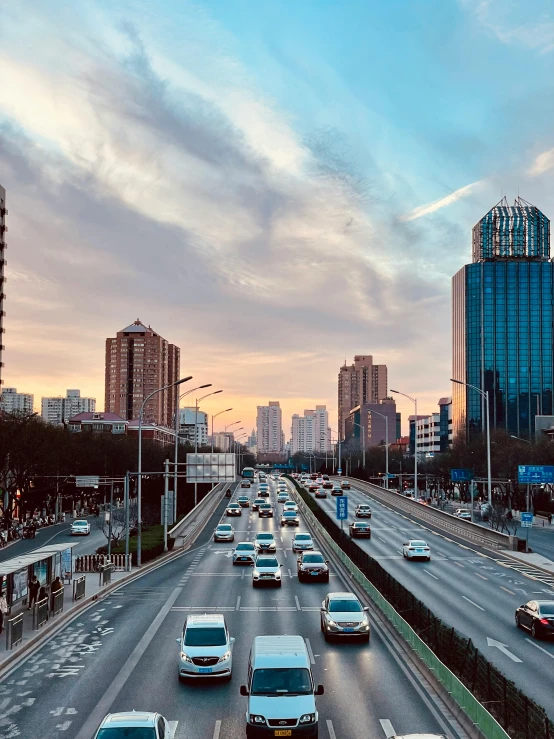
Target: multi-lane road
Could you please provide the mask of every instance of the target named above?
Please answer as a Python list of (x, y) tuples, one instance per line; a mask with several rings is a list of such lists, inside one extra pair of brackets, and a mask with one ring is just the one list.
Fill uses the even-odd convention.
[[(277, 557), (283, 565), (284, 582), (280, 589), (252, 589), (250, 568), (233, 566), (230, 555), (234, 545), (212, 542), (213, 530), (223, 517), (226, 500), (222, 502), (192, 550), (123, 586), (78, 616), (22, 664), (0, 680), (0, 739), (22, 736), (28, 739), (90, 739), (106, 712), (136, 709), (159, 711), (173, 724), (175, 738), (198, 737), (213, 739), (245, 737), (246, 699), (239, 695), (239, 685), (245, 682), (249, 649), (256, 634), (301, 634), (307, 641), (316, 683), (325, 685), (325, 694), (317, 698), (320, 737), (324, 739), (385, 739), (392, 733), (429, 732), (458, 736), (401, 660), (384, 635), (373, 626), (370, 644), (326, 643), (320, 630), (320, 605), (328, 590), (350, 590), (338, 571), (331, 569), (330, 583), (299, 583), (296, 576), (296, 557), (290, 548), (295, 529), (281, 530), (279, 518), (258, 520), (258, 514), (246, 508), (240, 518), (230, 519), (237, 532), (235, 541), (252, 540), (258, 531), (274, 531), (278, 546)], [(177, 673), (179, 648), (177, 644), (187, 613), (222, 612), (234, 637), (233, 674), (231, 682), (202, 681), (180, 684)], [(270, 484), (270, 499), (279, 513), (274, 482)], [(254, 486), (249, 493), (252, 500), (256, 494)], [(302, 521), (299, 530), (307, 530)]]
[(99, 525), (100, 518), (95, 517), (86, 517), (91, 525), (91, 531), (88, 536), (78, 537), (71, 537), (70, 532), (71, 523), (67, 522), (45, 527), (37, 530), (35, 539), (20, 539), (0, 549), (0, 562), (17, 557), (49, 544), (58, 544), (66, 541), (74, 543), (78, 542), (77, 546), (73, 547), (73, 557), (93, 553), (100, 547), (107, 544), (107, 539)]
[[(372, 509), (371, 527), (372, 538), (354, 540), (439, 617), (465, 635), (510, 679), (554, 716), (554, 643), (534, 640), (529, 633), (516, 628), (514, 618), (516, 607), (532, 599), (554, 600), (554, 579), (517, 563), (502, 555), (443, 534), (389, 508), (353, 484), (353, 489), (345, 492), (349, 500), (349, 523), (353, 521), (356, 504), (369, 502)], [(431, 549), (432, 558), (430, 562), (404, 560), (401, 545), (409, 539), (425, 539)], [(336, 501), (327, 490), (329, 498), (316, 500), (330, 515), (335, 516)]]

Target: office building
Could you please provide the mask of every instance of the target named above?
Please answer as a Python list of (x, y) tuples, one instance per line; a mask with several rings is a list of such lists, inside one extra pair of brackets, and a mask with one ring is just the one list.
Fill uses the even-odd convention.
[(417, 432), (418, 457), (431, 457), (438, 453), (446, 451), (452, 443), (453, 438), (452, 423), (452, 397), (440, 398), (438, 403), (439, 407), (438, 411), (426, 416), (418, 416), (417, 424), (414, 417), (410, 417), (410, 429), (411, 437), (415, 438)]
[[(106, 338), (105, 377), (105, 409), (127, 420), (138, 419), (142, 403), (149, 394), (158, 389), (176, 382), (179, 378), (180, 360), (180, 352), (179, 348), (165, 340), (150, 327), (145, 327), (138, 318), (134, 323), (118, 332), (115, 338)], [(142, 420), (169, 427), (174, 425), (174, 411), (178, 387), (172, 387), (155, 395), (146, 403)]]
[(79, 414), (86, 413), (94, 414), (96, 410), (96, 399), (89, 397), (81, 397), (80, 389), (67, 389), (65, 397), (43, 397), (41, 400), (41, 415), (43, 420), (48, 423), (54, 425), (60, 425), (69, 422), (70, 419)]
[(247, 440), (246, 445), (250, 451), (251, 451), (255, 453), (257, 449), (257, 438), (256, 431), (257, 430), (253, 429)]
[[(513, 206), (509, 206), (505, 198), (480, 220), (473, 229), (473, 263), (463, 266), (453, 278), (453, 378), (472, 385), (488, 393), (491, 428), (505, 429), (510, 434), (529, 439), (534, 435), (535, 415), (552, 415), (553, 369), (553, 314), (554, 265), (550, 260), (550, 226), (548, 218), (535, 207), (518, 197)], [(453, 383), (453, 435), (463, 434), (468, 439), (486, 429), (486, 408), (484, 398), (476, 390)]]
[(5, 240), (5, 234), (7, 231), (6, 220), (6, 216), (8, 212), (6, 206), (6, 191), (0, 184), (0, 387), (3, 383), (2, 375), (3, 365), (3, 352), (4, 348), (3, 341), (3, 335), (5, 331), (4, 325), (5, 307), (5, 268), (6, 264), (5, 251), (7, 244)]
[(278, 401), (269, 401), (268, 406), (257, 406), (257, 418), (256, 429), (258, 453), (265, 454), (279, 454), (283, 451), (284, 443), (284, 434), (282, 430), (282, 411)]
[(347, 366), (346, 361), (339, 371), (338, 378), (338, 414), (339, 434), (345, 439), (345, 420), (349, 415), (352, 409), (366, 403), (378, 403), (387, 397), (387, 365), (374, 365), (372, 355), (355, 355), (353, 364)]
[(194, 407), (186, 407), (180, 409), (179, 432), (179, 436), (193, 445), (197, 444), (199, 448), (208, 444), (208, 414), (199, 410)]
[(362, 446), (362, 435), (365, 448), (380, 445), (388, 442), (390, 444), (396, 442), (396, 405), (393, 399), (387, 399), (380, 403), (365, 403), (352, 409), (345, 420), (345, 441), (355, 438)]
[(2, 388), (0, 396), (0, 411), (7, 413), (33, 413), (34, 407), (34, 398), (33, 394), (22, 393), (18, 393), (16, 388)]
[(292, 415), (291, 438), (290, 450), (293, 455), (300, 452), (308, 453), (313, 452), (317, 453), (331, 451), (331, 432), (329, 427), (328, 414), (325, 405), (317, 405), (315, 410), (304, 410), (304, 416), (296, 414)]
[(213, 446), (218, 449), (222, 453), (230, 453), (234, 452), (234, 436), (233, 432), (217, 432), (213, 434)]

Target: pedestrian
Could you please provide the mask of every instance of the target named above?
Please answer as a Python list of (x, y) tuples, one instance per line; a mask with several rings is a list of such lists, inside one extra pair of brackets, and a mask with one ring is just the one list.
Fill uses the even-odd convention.
[(553, 519), (552, 513), (549, 513), (548, 516), (548, 522), (550, 526), (552, 523), (552, 517)]
[(33, 575), (30, 582), (28, 587), (29, 593), (29, 603), (28, 610), (32, 609), (33, 603), (37, 601), (37, 596), (39, 592), (40, 584), (36, 575)]
[(9, 609), (4, 593), (0, 593), (0, 634), (2, 633), (4, 625), (4, 621), (5, 617), (8, 613)]
[(51, 596), (52, 596), (51, 600), (52, 604), (51, 608), (54, 609), (54, 602), (56, 593), (63, 589), (63, 585), (61, 581), (59, 576), (57, 576), (51, 585)]
[(45, 586), (40, 586), (40, 589), (38, 593), (37, 602), (39, 602), (47, 598), (48, 596), (47, 590)]
[(506, 515), (508, 521), (511, 522), (513, 518), (513, 515), (511, 510), (508, 510), (507, 515), (507, 517)]

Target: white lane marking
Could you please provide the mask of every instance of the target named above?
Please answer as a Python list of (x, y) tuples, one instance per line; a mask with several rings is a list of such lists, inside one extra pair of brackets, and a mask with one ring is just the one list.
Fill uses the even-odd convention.
[(110, 710), (117, 697), (135, 669), (146, 650), (156, 635), (164, 620), (176, 601), (183, 591), (182, 587), (177, 587), (173, 591), (128, 658), (91, 712), (75, 739), (89, 739), (103, 718)]
[(439, 579), (439, 578), (426, 569), (424, 568), (423, 567), (424, 572), (433, 578), (437, 580)]
[(236, 611), (239, 611), (240, 609), (241, 595), (237, 596), (237, 600), (235, 608)]
[(390, 720), (386, 719), (379, 719), (379, 721), (387, 739), (388, 739), (396, 734), (394, 729)]
[(474, 573), (476, 576), (484, 580), (488, 580), (488, 578), (478, 573)]
[(310, 659), (311, 665), (315, 664), (315, 660), (313, 652), (310, 641), (307, 637), (306, 639), (305, 639)]
[(516, 594), (512, 591), (502, 586), (499, 586), (499, 588), (508, 593), (511, 595), (515, 595)]
[(289, 576), (289, 578), (293, 579), (292, 578), (293, 576), (291, 572), (290, 568), (287, 568)]
[(299, 600), (297, 595), (294, 596), (294, 597), (296, 605), (296, 609), (299, 611), (301, 611), (302, 610), (300, 605)]
[(169, 729), (170, 739), (174, 739), (176, 735), (178, 725), (178, 721), (168, 721), (169, 727)]
[(538, 649), (546, 654), (551, 658), (554, 659), (554, 654), (548, 651), (527, 637), (526, 640), (528, 642)]
[(376, 538), (379, 538), (382, 542), (386, 544), (387, 542), (383, 537), (379, 536)]
[(466, 596), (462, 595), (462, 599), (463, 598), (477, 608), (482, 611), (484, 611), (486, 610), (468, 598)]
[(282, 548), (284, 549), (282, 550), (285, 558), (286, 556), (287, 558), (287, 552), (286, 548)]
[(330, 739), (336, 739), (336, 734), (331, 720), (328, 719), (326, 723), (327, 723), (327, 727), (329, 734)]
[(221, 727), (221, 720), (217, 720), (215, 723), (214, 731), (213, 735), (213, 739), (219, 739)]

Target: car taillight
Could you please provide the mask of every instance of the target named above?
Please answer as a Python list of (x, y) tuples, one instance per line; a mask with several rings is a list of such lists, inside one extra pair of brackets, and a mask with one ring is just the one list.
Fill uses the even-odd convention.
[(549, 625), (549, 620), (545, 618), (541, 618), (540, 621), (541, 624), (545, 625)]

